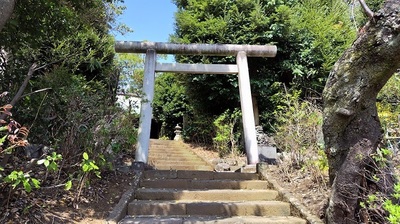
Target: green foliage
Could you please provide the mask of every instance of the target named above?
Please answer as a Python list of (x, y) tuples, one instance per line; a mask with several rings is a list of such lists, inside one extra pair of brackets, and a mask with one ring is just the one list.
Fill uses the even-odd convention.
[[(78, 196), (93, 174), (100, 177), (100, 172), (108, 163), (104, 155), (107, 147), (99, 148), (102, 143), (96, 142), (96, 130), (102, 121), (123, 112), (111, 109), (115, 102), (119, 76), (117, 64), (114, 60), (114, 40), (110, 33), (110, 27), (115, 27), (120, 31), (124, 32), (114, 18), (123, 11), (123, 6), (114, 5), (121, 1), (101, 0), (78, 1), (74, 0), (59, 1), (55, 0), (17, 1), (13, 15), (0, 34), (0, 71), (0, 88), (7, 89), (10, 93), (1, 100), (9, 103), (23, 82), (29, 67), (34, 63), (39, 65), (24, 90), (23, 95), (12, 109), (16, 119), (30, 128), (30, 142), (51, 146), (56, 152), (43, 155), (38, 162), (41, 166), (27, 162), (23, 156), (15, 157), (14, 147), (27, 145), (26, 137), (28, 133), (28, 128), (23, 127), (16, 122), (10, 123), (8, 117), (0, 126), (0, 137), (1, 141), (0, 157), (3, 158), (4, 153), (11, 153), (11, 159), (19, 163), (9, 164), (0, 170), (0, 187), (4, 192), (12, 187), (19, 191), (23, 189), (29, 192), (34, 188), (38, 188), (40, 183), (54, 187), (64, 186), (65, 190), (70, 190), (77, 180)], [(136, 140), (137, 118), (125, 118), (114, 124), (123, 128), (113, 127), (112, 134), (105, 143), (111, 143), (111, 137), (122, 136), (113, 142), (120, 147), (132, 146)], [(16, 200), (13, 196), (24, 195), (10, 189), (8, 198), (6, 202)], [(17, 165), (25, 166), (23, 171), (15, 170)], [(84, 150), (88, 150), (82, 160), (75, 155), (84, 155)], [(2, 106), (1, 112), (10, 115)], [(35, 201), (34, 206), (42, 207)], [(30, 205), (23, 211), (28, 212)], [(47, 172), (42, 176), (44, 168)], [(59, 163), (63, 158), (63, 164)]]
[(107, 107), (106, 86), (99, 81), (86, 81), (84, 77), (70, 74), (64, 67), (53, 71), (53, 74), (48, 74), (40, 77), (37, 81), (38, 88), (50, 88), (57, 91), (51, 91), (43, 93), (41, 97), (27, 97), (21, 100), (20, 105), (15, 112), (24, 115), (24, 121), (31, 125), (31, 132), (36, 134), (31, 137), (31, 141), (51, 145), (55, 145), (63, 149), (62, 152), (63, 157), (67, 159), (71, 156), (81, 153), (78, 146), (90, 146), (93, 142), (93, 137), (90, 127), (94, 127), (97, 121), (105, 115)]
[(4, 178), (4, 182), (9, 183), (11, 183), (14, 189), (20, 185), (22, 185), (26, 192), (31, 192), (32, 188), (32, 185), (34, 188), (38, 188), (40, 187), (40, 183), (37, 179), (30, 177), (29, 173), (24, 173), (23, 171), (19, 171), (13, 170), (9, 175)]
[(213, 123), (215, 128), (215, 132), (216, 136), (213, 139), (213, 144), (215, 149), (219, 152), (220, 156), (223, 156), (229, 153), (233, 154), (237, 154), (239, 151), (239, 147), (241, 132), (239, 128), (240, 126), (239, 122), (241, 117), (241, 113), (239, 109), (235, 109), (232, 113), (229, 109), (217, 117)]
[(363, 211), (364, 216), (370, 217), (370, 221), (379, 220), (379, 221), (373, 223), (385, 223), (396, 224), (400, 222), (400, 206), (397, 201), (399, 200), (400, 190), (400, 184), (396, 183), (394, 186), (394, 192), (390, 195), (385, 195), (378, 193), (373, 194), (369, 194), (366, 198), (361, 200), (360, 203), (361, 210)]
[(288, 33), (292, 46), (300, 50), (290, 56), (292, 63), (285, 63), (284, 68), (291, 70), (293, 75), (292, 84), (303, 90), (310, 88), (318, 92), (322, 91), (327, 76), (333, 65), (341, 55), (352, 43), (355, 38), (355, 31), (351, 26), (348, 14), (343, 12), (348, 12), (347, 7), (341, 0), (328, 1), (320, 0), (308, 0), (300, 2), (290, 9), (283, 7), (278, 9), (279, 12), (289, 17)]
[(377, 97), (377, 102), (378, 114), (383, 127), (386, 129), (390, 129), (399, 128), (399, 119), (398, 115), (400, 114), (400, 105), (399, 107), (400, 97), (399, 93), (400, 91), (400, 75), (397, 73), (390, 78), (386, 84), (379, 93)]
[(99, 178), (101, 178), (99, 168), (96, 164), (94, 160), (90, 159), (86, 151), (82, 155), (83, 159), (81, 164), (82, 170), (84, 173), (93, 173)]
[(301, 93), (295, 89), (284, 94), (276, 94), (273, 98), (277, 107), (274, 113), (276, 117), (275, 135), (274, 138), (278, 150), (282, 151), (285, 156), (280, 167), (283, 173), (291, 172), (294, 169), (300, 169), (305, 173), (309, 174), (309, 176), (315, 183), (319, 183), (320, 187), (326, 187), (326, 183), (325, 178), (328, 173), (328, 161), (323, 149), (322, 120), (322, 112), (320, 108), (308, 101), (304, 101), (300, 99)]
[(385, 167), (385, 165), (389, 162), (388, 158), (391, 158), (393, 154), (393, 152), (388, 149), (383, 148), (379, 148), (376, 153), (372, 154), (371, 157), (376, 163), (378, 167)]
[[(36, 71), (25, 90), (28, 94), (22, 97), (14, 109), (17, 113), (17, 119), (23, 123), (33, 127), (31, 136), (33, 141), (48, 145), (58, 145), (60, 140), (64, 139), (68, 131), (67, 126), (80, 125), (81, 119), (74, 120), (67, 116), (78, 113), (69, 112), (71, 107), (80, 108), (76, 111), (81, 113), (81, 117), (89, 112), (78, 103), (83, 98), (92, 101), (93, 105), (109, 105), (115, 101), (116, 88), (118, 80), (115, 73), (113, 38), (109, 34), (108, 24), (113, 18), (112, 11), (105, 11), (111, 2), (99, 0), (81, 1), (70, 0), (66, 1), (46, 0), (33, 1), (27, 0), (16, 4), (13, 16), (0, 34), (0, 44), (7, 62), (1, 64), (2, 72), (0, 76), (3, 89), (10, 88), (11, 97), (15, 94), (23, 80), (28, 69), (32, 63), (37, 63), (40, 69)], [(103, 111), (98, 110), (95, 114), (102, 116)], [(36, 94), (36, 90), (47, 90)], [(90, 94), (95, 97), (90, 100)]]
[(153, 114), (154, 118), (161, 126), (160, 136), (166, 136), (172, 139), (174, 135), (174, 127), (178, 124), (182, 124), (183, 122), (182, 116), (189, 111), (187, 103), (187, 98), (185, 94), (185, 90), (181, 82), (177, 79), (176, 75), (168, 73), (164, 73), (157, 76), (155, 86), (155, 93), (153, 103)]
[[(289, 0), (269, 1), (265, 0), (261, 1), (248, 0), (244, 1), (230, 0), (200, 0), (186, 1), (174, 0), (179, 10), (176, 14), (176, 30), (170, 41), (181, 43), (254, 44), (275, 44), (278, 48), (278, 55), (274, 58), (248, 58), (252, 92), (257, 98), (260, 114), (264, 115), (259, 119), (266, 127), (266, 131), (271, 131), (275, 123), (273, 112), (277, 106), (270, 97), (282, 90), (278, 88), (274, 88), (273, 84), (278, 82), (301, 90), (303, 96), (320, 96), (326, 79), (332, 66), (346, 48), (348, 48), (355, 38), (355, 31), (350, 20), (348, 6), (341, 0), (330, 1), (322, 0), (293, 1)], [(238, 80), (235, 76), (225, 75), (192, 75), (181, 77), (188, 99), (189, 105), (195, 114), (206, 114), (210, 119), (221, 114), (228, 109), (232, 110), (239, 106)], [(222, 63), (230, 64), (235, 63), (235, 57), (177, 56), (177, 61), (184, 63)]]
[(73, 181), (69, 180), (65, 183), (64, 188), (64, 189), (68, 191), (69, 190), (72, 188), (72, 182)]
[(123, 53), (118, 53), (116, 56), (116, 61), (117, 61), (120, 74), (119, 81), (119, 86), (120, 90), (126, 93), (131, 93), (140, 96), (140, 90), (143, 85), (143, 80), (144, 70), (143, 66), (144, 64), (144, 60), (143, 55)]
[(58, 166), (57, 162), (58, 160), (62, 160), (62, 155), (60, 154), (55, 153), (57, 152), (52, 152), (52, 154), (47, 156), (43, 159), (37, 161), (37, 164), (42, 164), (50, 171), (57, 171), (59, 167)]
[[(95, 142), (94, 147), (94, 151), (98, 152), (98, 156), (106, 155), (105, 157), (109, 156), (109, 154), (127, 153), (132, 151), (137, 141), (137, 128), (139, 119), (137, 114), (132, 114), (125, 112), (117, 112), (112, 115), (107, 115), (96, 123), (93, 133)], [(102, 162), (101, 158), (98, 162)]]
[(322, 111), (310, 102), (301, 100), (299, 91), (295, 90), (286, 94), (278, 94), (274, 96), (277, 105), (279, 105), (276, 110), (275, 114), (277, 121), (275, 139), (278, 148), (283, 151), (290, 153), (292, 158), (293, 166), (302, 167), (308, 159), (308, 156), (313, 155), (319, 155), (319, 150), (323, 148), (322, 129)]
[(212, 145), (212, 138), (215, 137), (214, 127), (209, 124), (212, 124), (214, 120), (208, 116), (196, 114), (191, 115), (193, 116), (188, 116), (187, 119), (187, 124), (185, 125), (182, 133), (185, 141), (200, 144), (208, 145)]
[[(400, 184), (396, 181), (392, 186), (393, 180), (397, 180), (397, 176), (392, 177), (392, 173), (388, 174), (385, 172), (391, 172), (390, 168), (393, 154), (390, 150), (383, 148), (378, 148), (376, 152), (370, 155), (370, 162), (366, 167), (366, 175), (363, 176), (366, 180), (363, 186), (369, 193), (359, 197), (360, 212), (364, 217), (368, 217), (371, 223), (399, 223), (400, 219), (400, 206), (397, 201), (400, 199)], [(384, 184), (385, 191), (379, 190), (377, 186)], [(389, 180), (385, 179), (389, 177)]]
[[(395, 224), (400, 223), (400, 205), (394, 203), (390, 200), (386, 200), (383, 205), (385, 210), (389, 213), (389, 217), (388, 215), (387, 219), (391, 224)], [(398, 186), (398, 185), (399, 184), (395, 185)], [(398, 199), (397, 197), (396, 199)]]

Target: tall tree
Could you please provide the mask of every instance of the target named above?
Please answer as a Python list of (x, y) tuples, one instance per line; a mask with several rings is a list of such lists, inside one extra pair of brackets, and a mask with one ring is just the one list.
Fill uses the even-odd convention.
[(380, 90), (400, 66), (400, 10), (400, 2), (396, 0), (387, 0), (382, 9), (375, 13), (367, 24), (360, 31), (357, 39), (335, 64), (330, 74), (323, 93), (324, 103), (324, 121), (323, 128), (326, 151), (330, 169), (329, 174), (332, 187), (332, 192), (326, 213), (327, 223), (365, 223), (374, 222), (381, 223), (386, 221), (377, 217), (367, 217), (360, 213), (360, 201), (363, 195), (378, 193), (385, 195), (392, 193), (394, 179), (387, 163), (380, 167), (375, 166), (372, 155), (376, 153), (383, 136), (376, 108), (376, 97)]
[[(275, 44), (278, 48), (278, 55), (274, 58), (249, 58), (249, 66), (252, 91), (257, 97), (262, 123), (271, 123), (271, 115), (274, 109), (275, 102), (271, 101), (271, 96), (280, 90), (272, 85), (277, 82), (303, 90), (304, 95), (320, 94), (331, 67), (343, 51), (348, 48), (355, 37), (355, 33), (349, 18), (347, 6), (342, 0), (327, 1), (323, 0), (314, 0), (298, 1), (286, 0), (272, 1), (264, 0), (260, 1), (252, 0), (241, 1), (235, 0), (223, 0), (219, 1), (207, 0), (195, 0), (191, 1), (175, 0), (178, 10), (176, 14), (176, 29), (171, 41), (182, 43), (219, 43), (242, 44)], [(237, 78), (231, 75), (221, 76), (203, 75), (183, 76), (190, 103), (196, 111), (213, 115), (219, 115), (227, 109), (232, 109), (238, 106)], [(201, 57), (197, 56), (189, 57), (177, 57), (178, 62), (211, 63), (235, 63), (235, 59), (231, 57)], [(320, 23), (315, 23), (316, 19)], [(214, 105), (210, 109), (209, 105)]]
[[(29, 126), (35, 121), (35, 125), (32, 126), (30, 138), (47, 144), (50, 139), (61, 139), (48, 132), (56, 127), (66, 127), (64, 120), (69, 120), (67, 111), (75, 106), (83, 111), (87, 111), (86, 105), (78, 101), (91, 95), (93, 90), (99, 96), (97, 105), (106, 105), (115, 100), (117, 78), (114, 69), (114, 42), (109, 32), (109, 22), (113, 22), (111, 17), (107, 11), (108, 4), (116, 1), (108, 0), (91, 0), (85, 1), (69, 0), (65, 1), (51, 0), (22, 0), (16, 2), (13, 14), (0, 34), (0, 47), (3, 57), (0, 64), (0, 89), (10, 92), (9, 96), (14, 96), (17, 92), (22, 83), (27, 83), (24, 93), (29, 95), (22, 98), (13, 110), (15, 110), (15, 118), (22, 123)], [(27, 72), (32, 64), (38, 64), (33, 74)], [(72, 95), (71, 86), (76, 87), (76, 92)], [(5, 104), (9, 102), (9, 98), (3, 98)], [(58, 130), (52, 133), (62, 134), (62, 131)], [(46, 90), (35, 94), (40, 89)], [(30, 78), (29, 82), (25, 82), (27, 78)], [(102, 113), (97, 113), (100, 117)], [(78, 122), (70, 122), (74, 124)]]

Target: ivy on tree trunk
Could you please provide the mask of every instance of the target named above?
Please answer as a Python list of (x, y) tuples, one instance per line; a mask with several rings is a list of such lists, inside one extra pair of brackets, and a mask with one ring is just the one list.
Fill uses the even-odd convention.
[[(371, 168), (378, 169), (372, 165), (371, 155), (376, 152), (383, 135), (376, 107), (376, 96), (388, 80), (400, 66), (400, 0), (387, 0), (382, 9), (373, 15), (369, 22), (359, 32), (358, 38), (336, 63), (329, 76), (323, 93), (324, 103), (324, 119), (323, 128), (325, 144), (325, 150), (329, 163), (329, 177), (332, 187), (332, 191), (326, 213), (327, 223), (357, 223), (366, 221), (360, 213), (360, 201), (361, 195), (379, 192), (385, 194), (390, 194), (393, 187), (394, 181), (391, 173), (375, 170), (381, 175), (378, 181), (372, 181), (367, 178), (371, 172)], [(391, 168), (387, 167), (383, 169), (389, 170)]]

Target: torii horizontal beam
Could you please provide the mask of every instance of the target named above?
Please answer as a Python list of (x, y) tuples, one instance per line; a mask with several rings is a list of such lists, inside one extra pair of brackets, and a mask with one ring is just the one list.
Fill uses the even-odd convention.
[(225, 56), (236, 56), (238, 52), (246, 52), (246, 57), (275, 57), (277, 52), (277, 47), (274, 45), (246, 45), (224, 44), (181, 44), (158, 42), (151, 42), (129, 41), (116, 41), (115, 48), (116, 52), (121, 53), (145, 53), (149, 49), (153, 49), (159, 54), (173, 54), (196, 55)]
[(156, 67), (155, 71), (158, 72), (172, 72), (179, 73), (200, 74), (237, 74), (238, 72), (238, 66), (235, 64), (192, 64), (172, 63), (156, 63)]

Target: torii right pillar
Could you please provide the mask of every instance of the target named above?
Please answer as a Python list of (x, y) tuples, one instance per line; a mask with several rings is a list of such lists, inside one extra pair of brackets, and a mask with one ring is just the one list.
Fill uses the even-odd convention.
[(253, 108), (251, 89), (250, 82), (248, 67), (247, 56), (245, 51), (239, 51), (237, 55), (238, 76), (240, 97), (242, 115), (244, 134), (246, 154), (247, 154), (247, 164), (257, 164), (259, 161), (258, 148), (256, 136), (255, 123)]

